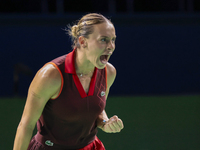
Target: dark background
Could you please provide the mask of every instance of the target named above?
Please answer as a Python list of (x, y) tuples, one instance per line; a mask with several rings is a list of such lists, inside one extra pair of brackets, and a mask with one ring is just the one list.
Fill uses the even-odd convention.
[[(126, 0), (108, 0), (84, 1), (78, 0), (75, 2), (72, 0), (45, 0), (42, 1), (38, 0), (0, 0), (0, 64), (1, 70), (0, 83), (1, 81), (0, 92), (0, 96), (26, 95), (28, 87), (33, 77), (39, 68), (49, 61), (72, 50), (70, 38), (64, 32), (66, 25), (73, 23), (84, 15), (89, 12), (94, 12), (101, 13), (112, 20), (115, 26), (117, 36), (116, 49), (110, 61), (116, 68), (118, 73), (115, 83), (110, 92), (111, 95), (141, 95), (180, 94), (195, 94), (199, 93), (200, 87), (200, 80), (199, 82), (200, 71), (199, 67), (200, 63), (199, 57), (200, 39), (200, 2), (197, 0)], [(18, 75), (18, 82), (14, 82), (13, 75), (15, 71), (15, 77)]]
[(109, 116), (116, 114), (124, 121), (125, 127), (121, 133), (117, 134), (106, 134), (100, 131), (99, 136), (108, 149), (147, 150), (199, 150), (200, 146), (199, 142), (200, 138), (200, 115), (199, 111), (200, 105), (199, 97), (200, 85), (200, 58), (200, 0), (84, 0), (0, 0), (0, 82), (0, 106), (2, 122), (0, 126), (0, 144), (2, 149), (11, 149), (15, 134), (23, 109), (29, 85), (37, 71), (46, 63), (57, 57), (72, 51), (70, 38), (63, 29), (69, 24), (71, 24), (86, 14), (92, 12), (101, 13), (112, 20), (115, 26), (117, 38), (116, 43), (116, 49), (110, 60), (117, 70), (117, 77), (111, 89), (106, 108)]

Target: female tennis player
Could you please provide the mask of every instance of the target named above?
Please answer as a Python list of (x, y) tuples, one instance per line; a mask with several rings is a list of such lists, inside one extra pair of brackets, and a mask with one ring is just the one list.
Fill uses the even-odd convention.
[[(96, 150), (105, 150), (103, 143), (97, 138), (97, 127), (108, 133), (113, 133), (120, 132), (123, 127), (123, 122), (116, 115), (110, 118), (106, 115), (105, 109), (106, 101), (110, 88), (113, 83), (116, 76), (116, 69), (108, 61), (113, 52), (114, 52), (116, 35), (114, 26), (110, 20), (109, 20), (101, 14), (91, 13), (82, 17), (79, 22), (68, 29), (68, 33), (72, 38), (74, 48), (72, 52), (57, 58), (47, 63), (38, 71), (30, 85), (26, 102), (22, 117), (18, 127), (14, 143), (14, 150)], [(36, 122), (38, 133), (31, 139)]]

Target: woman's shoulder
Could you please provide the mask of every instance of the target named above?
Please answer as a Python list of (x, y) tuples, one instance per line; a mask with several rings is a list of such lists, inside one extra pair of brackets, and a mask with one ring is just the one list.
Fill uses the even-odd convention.
[(110, 63), (107, 63), (106, 67), (107, 73), (107, 79), (108, 87), (110, 87), (113, 83), (115, 79), (116, 75), (116, 70), (114, 66)]
[(107, 74), (110, 75), (116, 75), (116, 69), (115, 68), (111, 63), (107, 63), (106, 67), (107, 71)]
[(55, 65), (51, 63), (48, 63), (44, 65), (37, 73), (35, 77), (36, 77), (36, 79), (44, 81), (42, 83), (48, 84), (52, 84), (56, 85), (58, 83), (59, 85), (61, 78), (60, 73), (58, 69)]
[(58, 74), (59, 76), (59, 72), (56, 64), (49, 62), (50, 63), (46, 63), (38, 72), (40, 74), (44, 77), (57, 77)]
[(37, 94), (42, 96), (45, 97), (51, 98), (54, 97), (55, 93), (58, 93), (61, 86), (62, 80), (59, 72), (55, 66), (49, 63), (47, 63), (37, 72), (30, 86), (30, 90), (31, 88), (34, 92), (35, 90)]

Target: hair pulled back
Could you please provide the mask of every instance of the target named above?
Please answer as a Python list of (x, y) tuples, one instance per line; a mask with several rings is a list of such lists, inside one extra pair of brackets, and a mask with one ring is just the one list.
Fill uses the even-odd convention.
[(90, 34), (92, 34), (94, 30), (94, 25), (99, 24), (106, 22), (112, 23), (112, 22), (102, 15), (100, 14), (94, 13), (90, 13), (84, 16), (79, 20), (78, 19), (78, 23), (73, 25), (74, 26), (68, 26), (68, 29), (66, 30), (71, 38), (71, 39), (73, 43), (72, 47), (75, 48), (75, 47), (80, 48), (80, 44), (79, 44), (78, 40), (80, 36), (85, 36), (83, 37), (88, 38)]

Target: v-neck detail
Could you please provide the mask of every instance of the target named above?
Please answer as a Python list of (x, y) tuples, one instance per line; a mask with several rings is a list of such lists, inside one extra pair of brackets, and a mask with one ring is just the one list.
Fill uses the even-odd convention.
[(95, 70), (91, 79), (89, 89), (88, 94), (86, 93), (77, 75), (78, 74), (73, 74), (73, 79), (78, 90), (82, 98), (84, 98), (88, 96), (92, 96), (94, 92), (96, 80), (97, 69), (95, 67)]
[(94, 93), (95, 86), (97, 73), (97, 69), (96, 66), (92, 77), (90, 82), (88, 94), (85, 91), (76, 73), (74, 60), (75, 58), (75, 49), (67, 55), (65, 61), (65, 73), (67, 73), (72, 74), (74, 82), (78, 90), (81, 97), (84, 98), (88, 96), (92, 96)]

